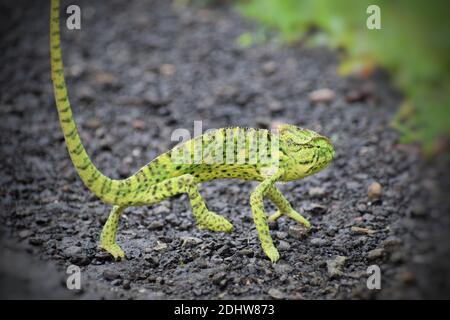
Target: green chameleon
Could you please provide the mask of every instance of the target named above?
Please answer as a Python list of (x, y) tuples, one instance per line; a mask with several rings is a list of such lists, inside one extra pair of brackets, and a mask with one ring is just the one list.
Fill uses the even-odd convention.
[[(107, 251), (116, 259), (125, 259), (125, 254), (116, 242), (116, 236), (120, 217), (125, 208), (132, 206), (152, 205), (170, 197), (184, 193), (188, 195), (194, 216), (199, 228), (230, 233), (234, 227), (227, 219), (209, 210), (198, 190), (198, 183), (215, 179), (236, 178), (261, 182), (251, 194), (250, 201), (254, 221), (263, 250), (273, 263), (279, 259), (279, 254), (269, 233), (268, 220), (274, 221), (284, 214), (309, 228), (311, 223), (293, 209), (287, 200), (277, 188), (275, 183), (296, 180), (318, 172), (327, 166), (334, 157), (334, 148), (328, 139), (312, 131), (285, 124), (279, 126), (275, 133), (263, 129), (241, 128), (237, 127), (217, 129), (183, 143), (156, 158), (127, 179), (115, 180), (103, 175), (93, 164), (81, 142), (68, 97), (64, 74), (60, 41), (59, 12), (59, 0), (51, 0), (50, 43), (52, 76), (55, 98), (60, 122), (71, 159), (79, 175), (86, 186), (105, 203), (114, 205), (101, 233), (100, 247)], [(280, 209), (268, 218), (264, 213), (263, 197), (267, 197)]]

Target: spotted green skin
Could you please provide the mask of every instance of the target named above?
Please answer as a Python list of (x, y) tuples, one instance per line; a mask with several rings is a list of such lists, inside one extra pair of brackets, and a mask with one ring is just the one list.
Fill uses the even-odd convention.
[[(187, 141), (183, 145), (188, 151), (188, 158), (194, 159), (199, 146), (204, 160), (199, 163), (174, 161), (173, 154), (179, 147), (163, 154), (153, 160), (127, 179), (115, 180), (103, 175), (92, 163), (81, 141), (72, 113), (65, 82), (60, 41), (59, 12), (59, 0), (52, 0), (50, 20), (50, 43), (52, 78), (57, 108), (60, 122), (71, 159), (81, 179), (90, 190), (106, 203), (114, 205), (100, 237), (100, 247), (106, 250), (116, 259), (125, 259), (125, 253), (116, 242), (116, 236), (121, 214), (127, 207), (134, 206), (151, 205), (176, 195), (184, 193), (188, 196), (198, 228), (230, 233), (234, 228), (227, 219), (207, 209), (205, 202), (198, 190), (198, 184), (209, 180), (234, 178), (261, 182), (251, 194), (250, 201), (254, 221), (263, 250), (272, 262), (276, 262), (280, 257), (269, 233), (268, 220), (276, 220), (284, 214), (309, 228), (310, 224), (304, 217), (294, 210), (275, 185), (278, 181), (290, 181), (300, 179), (320, 171), (330, 163), (334, 156), (334, 149), (328, 139), (312, 131), (285, 124), (280, 126), (277, 132), (273, 133), (263, 129), (241, 128), (222, 128)], [(217, 151), (211, 151), (218, 143), (224, 145), (223, 150), (232, 143), (234, 147), (231, 155), (233, 159), (242, 158), (242, 162), (224, 161), (214, 162)], [(268, 159), (262, 157), (268, 150), (253, 142), (262, 135), (273, 141), (278, 138), (276, 147), (271, 146), (269, 152), (273, 156)], [(277, 212), (268, 218), (265, 212), (263, 202), (264, 197), (268, 197), (278, 208)], [(238, 138), (243, 138), (244, 144), (237, 143)]]

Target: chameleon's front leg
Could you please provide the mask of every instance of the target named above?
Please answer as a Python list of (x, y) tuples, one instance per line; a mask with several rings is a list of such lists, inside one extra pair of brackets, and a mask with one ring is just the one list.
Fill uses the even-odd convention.
[(287, 199), (283, 195), (275, 186), (272, 186), (268, 189), (267, 194), (271, 201), (277, 206), (279, 210), (268, 218), (269, 221), (274, 221), (283, 215), (286, 215), (298, 222), (304, 225), (305, 227), (310, 228), (310, 222), (300, 214), (294, 210)]
[(124, 252), (116, 242), (116, 236), (119, 223), (120, 216), (125, 208), (126, 207), (114, 206), (113, 207), (110, 214), (105, 224), (101, 233), (100, 242), (100, 247), (105, 250), (109, 252), (116, 260), (120, 258), (121, 259), (125, 258)]
[(251, 195), (250, 200), (253, 216), (254, 221), (263, 250), (272, 262), (276, 262), (279, 258), (279, 253), (274, 244), (269, 232), (269, 228), (267, 222), (267, 217), (264, 211), (264, 207), (263, 198), (266, 193), (271, 186), (275, 183), (282, 174), (281, 169), (279, 171), (265, 180), (255, 189)]

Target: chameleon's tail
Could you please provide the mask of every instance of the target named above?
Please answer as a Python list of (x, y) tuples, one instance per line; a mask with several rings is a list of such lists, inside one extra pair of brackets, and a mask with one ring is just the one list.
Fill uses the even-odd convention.
[(72, 110), (69, 101), (64, 75), (60, 38), (59, 13), (59, 0), (51, 0), (50, 29), (50, 45), (52, 78), (56, 103), (60, 122), (71, 159), (79, 175), (86, 186), (106, 203), (116, 204), (117, 193), (118, 195), (125, 185), (129, 185), (130, 181), (124, 180), (114, 180), (102, 174), (94, 165), (88, 155), (82, 143), (72, 114)]

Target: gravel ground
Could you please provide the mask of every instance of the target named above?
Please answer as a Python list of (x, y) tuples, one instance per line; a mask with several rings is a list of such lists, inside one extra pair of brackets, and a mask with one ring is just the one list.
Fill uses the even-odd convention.
[[(335, 140), (336, 159), (328, 169), (313, 177), (279, 186), (294, 207), (305, 212), (314, 226), (308, 235), (293, 221), (285, 219), (271, 225), (272, 235), (283, 258), (274, 266), (262, 253), (251, 217), (249, 195), (256, 183), (231, 180), (212, 181), (202, 185), (201, 190), (210, 208), (231, 220), (236, 229), (231, 235), (197, 230), (185, 195), (150, 207), (129, 208), (121, 221), (118, 241), (127, 254), (127, 261), (115, 262), (97, 247), (100, 231), (110, 209), (94, 197), (83, 185), (70, 162), (58, 121), (51, 88), (48, 43), (48, 4), (40, 1), (3, 1), (1, 6), (0, 99), (0, 170), (0, 257), (1, 297), (45, 298), (196, 299), (220, 298), (237, 299), (285, 298), (289, 299), (450, 298), (449, 180), (448, 163), (435, 159), (425, 162), (414, 147), (399, 144), (397, 134), (389, 125), (400, 97), (390, 87), (386, 76), (378, 73), (367, 79), (345, 79), (336, 75), (337, 55), (324, 49), (310, 49), (299, 46), (280, 46), (275, 42), (246, 49), (236, 46), (236, 37), (253, 28), (229, 7), (181, 8), (164, 1), (73, 1), (82, 7), (82, 31), (64, 31), (63, 48), (70, 95), (84, 143), (95, 164), (106, 174), (115, 178), (127, 177), (151, 159), (174, 145), (169, 139), (175, 128), (193, 129), (194, 120), (203, 120), (203, 129), (235, 125), (266, 127), (284, 121), (319, 131)], [(65, 269), (72, 263), (81, 267), (82, 290), (75, 292), (65, 289)], [(381, 267), (381, 290), (367, 290), (367, 267), (374, 263)], [(329, 87), (335, 94), (328, 102), (311, 102), (310, 92)], [(382, 192), (378, 198), (375, 182), (381, 184)]]

